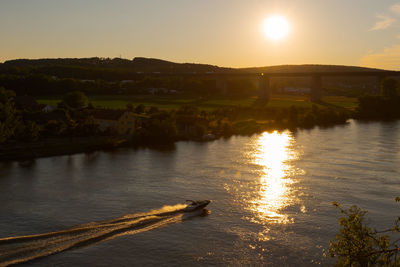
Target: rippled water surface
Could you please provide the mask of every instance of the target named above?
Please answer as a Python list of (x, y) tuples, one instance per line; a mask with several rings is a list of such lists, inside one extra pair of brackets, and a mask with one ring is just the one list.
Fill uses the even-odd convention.
[[(319, 128), (294, 132), (274, 132), (246, 137), (238, 137), (206, 143), (180, 142), (173, 148), (162, 150), (141, 149), (137, 150), (121, 150), (111, 153), (101, 152), (39, 159), (25, 162), (0, 163), (0, 264), (44, 256), (23, 264), (37, 266), (55, 265), (60, 266), (132, 266), (155, 265), (176, 266), (215, 265), (299, 265), (328, 264), (332, 261), (324, 256), (329, 240), (333, 238), (338, 228), (337, 222), (338, 214), (330, 203), (337, 200), (345, 205), (356, 204), (368, 209), (370, 223), (378, 227), (390, 226), (399, 214), (399, 208), (394, 201), (394, 197), (400, 195), (400, 123), (359, 123), (352, 121), (347, 125), (324, 129)], [(207, 212), (182, 213), (179, 209), (186, 199), (212, 199)]]

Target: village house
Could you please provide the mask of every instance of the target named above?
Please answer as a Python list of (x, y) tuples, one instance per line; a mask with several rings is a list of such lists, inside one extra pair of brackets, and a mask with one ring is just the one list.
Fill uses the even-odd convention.
[(149, 93), (153, 95), (160, 94), (164, 94), (168, 93), (168, 89), (164, 88), (149, 88), (147, 89)]
[(47, 113), (52, 112), (57, 109), (57, 107), (52, 105), (45, 105), (41, 106), (41, 111)]
[(123, 80), (119, 82), (123, 85), (134, 83), (134, 81), (132, 80)]
[(97, 109), (90, 112), (93, 117), (94, 123), (98, 124), (101, 131), (105, 131), (109, 129), (113, 130), (122, 135), (126, 134), (130, 134), (134, 132), (137, 122), (137, 118), (133, 112), (125, 110), (100, 109), (99, 109)]

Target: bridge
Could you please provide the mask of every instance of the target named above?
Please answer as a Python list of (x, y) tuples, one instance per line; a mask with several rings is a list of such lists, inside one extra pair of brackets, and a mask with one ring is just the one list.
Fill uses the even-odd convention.
[(378, 94), (382, 80), (388, 77), (400, 77), (400, 71), (382, 71), (378, 70), (376, 71), (360, 71), (338, 72), (333, 71), (331, 72), (274, 72), (256, 73), (234, 72), (229, 72), (219, 73), (213, 72), (199, 73), (195, 72), (189, 73), (163, 73), (159, 72), (147, 73), (137, 73), (137, 76), (164, 77), (180, 77), (183, 84), (184, 79), (189, 77), (215, 79), (216, 83), (216, 89), (226, 93), (227, 87), (227, 80), (233, 78), (245, 78), (258, 79), (258, 90), (260, 99), (267, 100), (270, 98), (271, 92), (270, 79), (274, 77), (311, 77), (311, 89), (310, 100), (314, 102), (320, 101), (322, 96), (322, 77), (375, 77), (376, 79)]

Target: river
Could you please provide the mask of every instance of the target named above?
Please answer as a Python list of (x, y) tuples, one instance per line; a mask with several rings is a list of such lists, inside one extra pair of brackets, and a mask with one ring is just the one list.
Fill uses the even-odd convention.
[[(32, 161), (0, 163), (0, 265), (34, 259), (22, 264), (29, 266), (146, 266), (260, 265), (282, 266), (331, 264), (332, 260), (325, 253), (338, 229), (338, 211), (330, 204), (335, 200), (346, 206), (356, 204), (369, 210), (368, 221), (379, 229), (391, 226), (399, 213), (399, 207), (393, 199), (400, 194), (400, 122), (374, 123), (361, 123), (351, 120), (347, 125), (290, 132), (272, 132), (249, 136), (239, 136), (205, 143), (179, 142), (173, 147), (164, 150), (144, 149), (124, 149), (113, 152), (99, 152), (37, 159)], [(186, 199), (212, 199), (207, 212), (180, 213)]]

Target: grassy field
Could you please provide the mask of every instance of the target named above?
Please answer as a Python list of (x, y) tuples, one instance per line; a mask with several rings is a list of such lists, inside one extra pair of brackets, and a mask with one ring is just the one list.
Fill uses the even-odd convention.
[[(124, 109), (129, 102), (135, 105), (143, 104), (147, 107), (153, 106), (166, 110), (177, 109), (183, 105), (193, 105), (205, 110), (211, 110), (219, 107), (238, 106), (244, 106), (244, 107), (253, 105), (257, 99), (256, 97), (241, 99), (215, 98), (204, 98), (185, 96), (148, 96), (150, 95), (139, 96), (109, 95), (103, 96), (89, 96), (89, 100), (95, 107), (99, 107), (117, 109)], [(307, 96), (275, 95), (272, 96), (267, 106), (274, 107), (288, 107), (292, 106), (301, 107), (311, 107), (312, 105)], [(333, 96), (328, 96), (321, 99), (329, 106), (334, 106), (340, 108), (345, 108), (351, 110), (355, 109), (358, 103), (356, 98), (341, 97)], [(37, 99), (39, 103), (55, 105), (62, 100), (58, 97), (41, 97)]]
[(353, 98), (341, 96), (328, 96), (323, 98), (323, 101), (329, 104), (339, 107), (345, 108), (350, 110), (354, 110), (358, 105), (358, 100), (357, 98)]

